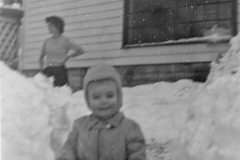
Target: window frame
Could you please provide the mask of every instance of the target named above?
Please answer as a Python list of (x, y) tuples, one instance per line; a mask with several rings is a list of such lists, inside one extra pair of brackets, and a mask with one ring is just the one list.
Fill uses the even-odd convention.
[[(129, 16), (128, 14), (130, 9), (129, 8), (129, 2), (131, 0), (124, 0), (123, 11), (124, 9), (123, 20), (123, 37), (122, 48), (126, 48), (145, 47), (157, 46), (166, 45), (171, 45), (182, 44), (186, 44), (205, 43), (210, 43), (205, 39), (192, 40), (180, 41), (174, 41), (170, 42), (166, 41), (162, 42), (144, 43), (140, 44), (128, 44), (129, 22)], [(233, 36), (235, 36), (237, 33), (237, 7), (238, 5), (237, 0), (231, 0), (232, 2), (232, 14), (231, 12), (232, 18), (231, 23), (232, 31), (231, 29), (232, 35)], [(229, 42), (229, 40), (232, 38), (228, 37), (230, 38), (223, 38), (220, 42), (224, 43)]]

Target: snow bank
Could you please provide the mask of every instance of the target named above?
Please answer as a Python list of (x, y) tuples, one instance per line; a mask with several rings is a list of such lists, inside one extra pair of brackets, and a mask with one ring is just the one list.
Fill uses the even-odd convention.
[[(31, 160), (54, 159), (54, 155), (53, 150), (57, 149), (52, 143), (55, 137), (61, 137), (55, 135), (55, 130), (59, 129), (63, 130), (59, 133), (67, 132), (68, 126), (68, 122), (65, 118), (64, 111), (69, 103), (71, 94), (71, 90), (67, 87), (57, 88), (53, 88), (51, 79), (46, 79), (43, 75), (39, 74), (33, 78), (27, 78), (12, 70), (11, 70), (1, 62), (0, 65), (1, 70), (0, 74), (1, 82), (1, 133), (2, 160), (13, 160), (17, 159), (22, 160)], [(59, 147), (61, 147), (60, 143)]]
[[(206, 83), (195, 83), (189, 80), (181, 80), (175, 83), (162, 82), (149, 85), (143, 85), (130, 88), (123, 88), (123, 106), (121, 110), (127, 117), (132, 119), (139, 123), (144, 133), (148, 144), (147, 149), (147, 156), (148, 160), (159, 160), (163, 159), (182, 160), (240, 160), (240, 110), (240, 75), (239, 71), (240, 61), (240, 34), (231, 40), (231, 47), (222, 59), (217, 63), (213, 62), (210, 74)], [(52, 87), (52, 80), (44, 77), (39, 73), (33, 78), (27, 78), (9, 69), (0, 62), (1, 71), (0, 78), (1, 78), (2, 142), (2, 158), (9, 160), (17, 159), (24, 160), (53, 159), (65, 140), (71, 128), (72, 122), (79, 117), (90, 113), (85, 104), (82, 91), (77, 92), (72, 94), (70, 89), (67, 87), (56, 88)]]
[(43, 159), (54, 158), (49, 146), (48, 138), (51, 130), (51, 128), (48, 124), (48, 119), (49, 110), (44, 101), (44, 91), (36, 87), (33, 81), (22, 76), (18, 73), (11, 70), (1, 63), (0, 62), (1, 74), (0, 72), (1, 82), (1, 134), (2, 160), (12, 160), (16, 159), (23, 160), (30, 160), (34, 159), (38, 160)]
[(200, 93), (195, 98), (188, 112), (189, 117), (186, 124), (186, 127), (181, 130), (182, 134), (181, 136), (182, 144), (187, 150), (191, 158), (189, 159), (202, 160), (240, 160), (240, 154), (239, 152), (240, 148), (240, 71), (240, 34), (231, 40), (231, 47), (219, 63), (213, 62), (211, 72), (206, 83), (202, 90), (196, 91)]

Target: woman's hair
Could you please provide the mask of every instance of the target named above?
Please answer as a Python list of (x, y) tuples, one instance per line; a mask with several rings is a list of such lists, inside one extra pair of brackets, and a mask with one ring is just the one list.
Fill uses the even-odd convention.
[(54, 25), (59, 31), (61, 34), (64, 32), (64, 25), (65, 27), (64, 20), (62, 18), (55, 16), (49, 16), (51, 17), (46, 17), (45, 19), (46, 23), (50, 23)]

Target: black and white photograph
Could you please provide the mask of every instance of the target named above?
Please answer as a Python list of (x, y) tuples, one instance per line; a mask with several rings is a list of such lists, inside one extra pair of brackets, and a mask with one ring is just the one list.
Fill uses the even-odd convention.
[(0, 65), (1, 147), (1, 160), (240, 160), (240, 0), (0, 0)]

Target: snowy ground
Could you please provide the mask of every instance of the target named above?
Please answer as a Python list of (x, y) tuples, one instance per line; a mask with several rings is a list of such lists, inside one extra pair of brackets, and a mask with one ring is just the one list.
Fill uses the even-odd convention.
[[(240, 34), (231, 40), (232, 47), (230, 49), (221, 60), (219, 64), (213, 62), (211, 72), (206, 83), (195, 83), (189, 80), (181, 80), (175, 83), (162, 82), (149, 85), (144, 85), (131, 88), (123, 88), (124, 100), (124, 105), (121, 111), (128, 117), (138, 122), (141, 126), (148, 143), (147, 152), (148, 160), (159, 160), (163, 159), (182, 160), (240, 160), (240, 71)], [(72, 94), (70, 89), (66, 87), (56, 88), (52, 87), (51, 79), (47, 79), (39, 74), (32, 78), (27, 78), (12, 70), (0, 63), (1, 70), (0, 74), (1, 82), (1, 128), (2, 160), (40, 160), (44, 159), (49, 160), (54, 160), (54, 152), (60, 148), (70, 130), (72, 121), (79, 117), (90, 113), (85, 104), (82, 91)]]

